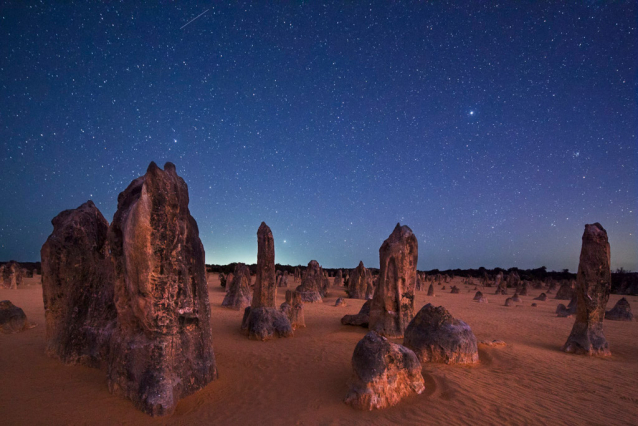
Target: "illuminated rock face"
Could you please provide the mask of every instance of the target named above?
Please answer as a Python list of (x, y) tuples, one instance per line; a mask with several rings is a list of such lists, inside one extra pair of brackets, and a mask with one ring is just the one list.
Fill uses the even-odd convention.
[(108, 242), (115, 267), (115, 303), (117, 311), (117, 325), (111, 339), (107, 378), (110, 392), (130, 398), (139, 409), (153, 416), (169, 415), (173, 412), (179, 399), (199, 390), (218, 376), (213, 350), (208, 293), (205, 277), (204, 250), (198, 234), (198, 227), (188, 208), (189, 201), (187, 184), (177, 175), (174, 164), (166, 163), (163, 170), (151, 162), (145, 175), (135, 180), (118, 196), (118, 208), (108, 233)]
[(304, 302), (314, 303), (315, 302), (320, 302), (323, 300), (321, 294), (324, 289), (324, 274), (322, 268), (316, 260), (309, 261), (309, 263), (302, 279), (302, 283), (296, 289)]
[(384, 242), (379, 250), (380, 262), (380, 273), (379, 278), (370, 309), (370, 318), (369, 329), (387, 337), (402, 337), (407, 326), (414, 316), (414, 291), (416, 284), (416, 269), (418, 258), (418, 241), (409, 227), (397, 224), (393, 232)]
[(222, 306), (230, 309), (239, 310), (244, 309), (252, 304), (252, 292), (250, 283), (251, 281), (249, 268), (244, 263), (238, 263), (235, 267), (234, 274), (229, 274), (227, 281), (227, 292), (222, 302)]
[(572, 330), (563, 348), (564, 352), (597, 356), (607, 356), (611, 355), (610, 349), (603, 332), (603, 321), (611, 287), (610, 248), (606, 231), (599, 223), (585, 225), (582, 241), (582, 246), (577, 277), (577, 282), (575, 291), (577, 299), (576, 316)]
[(461, 320), (456, 319), (442, 306), (436, 307), (427, 303), (417, 314), (406, 329), (403, 345), (414, 351), (417, 356), (422, 363), (431, 362), (453, 364), (473, 364), (479, 361), (476, 337), (469, 326)]
[(241, 328), (242, 332), (252, 339), (265, 341), (273, 337), (289, 337), (293, 335), (293, 330), (287, 315), (281, 312), (275, 308), (276, 293), (277, 289), (275, 279), (275, 255), (274, 240), (270, 229), (263, 221), (257, 232), (258, 245), (257, 266), (256, 278), (251, 306), (245, 308)]
[(356, 346), (352, 358), (353, 373), (348, 393), (345, 399), (345, 403), (358, 409), (365, 410), (380, 409), (395, 405), (403, 398), (413, 393), (420, 394), (425, 389), (424, 382), (421, 372), (421, 364), (414, 352), (403, 346), (391, 342), (371, 330)]
[(109, 348), (109, 340), (115, 324), (117, 314), (114, 302), (114, 280), (113, 267), (106, 242), (109, 224), (94, 204), (88, 201), (76, 209), (63, 211), (52, 220), (54, 229), (41, 249), (42, 277), (42, 285), (46, 324), (46, 354), (69, 364), (80, 364), (92, 367), (99, 367), (106, 362)]

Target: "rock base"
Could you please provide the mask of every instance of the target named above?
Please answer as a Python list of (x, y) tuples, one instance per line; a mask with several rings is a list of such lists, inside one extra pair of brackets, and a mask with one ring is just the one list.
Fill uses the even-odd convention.
[(251, 339), (264, 341), (276, 337), (293, 337), (293, 329), (289, 319), (286, 314), (271, 307), (261, 307), (255, 308), (247, 307), (245, 309), (241, 327), (242, 332)]

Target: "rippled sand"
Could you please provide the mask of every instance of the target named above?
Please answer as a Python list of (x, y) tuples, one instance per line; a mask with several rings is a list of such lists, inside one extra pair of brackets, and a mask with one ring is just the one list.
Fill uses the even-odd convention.
[[(531, 290), (519, 307), (503, 307), (506, 296), (495, 296), (492, 289), (483, 290), (490, 303), (480, 304), (472, 301), (475, 292), (456, 279), (442, 290), (435, 285), (436, 297), (427, 297), (425, 292), (417, 292), (416, 309), (429, 302), (446, 307), (453, 315), (469, 324), (479, 340), (502, 339), (508, 344), (504, 347), (479, 347), (481, 364), (471, 367), (426, 364), (423, 370), (427, 390), (385, 411), (358, 412), (342, 403), (351, 371), (350, 360), (355, 345), (367, 329), (341, 326), (340, 319), (345, 313), (357, 313), (364, 301), (348, 299), (346, 307), (334, 307), (335, 298), (346, 295), (342, 290), (334, 290), (324, 304), (305, 304), (306, 329), (297, 330), (294, 338), (262, 342), (250, 341), (239, 332), (242, 312), (220, 308), (224, 294), (214, 274), (209, 281), (215, 353), (220, 377), (202, 390), (180, 401), (173, 417), (153, 419), (136, 410), (129, 401), (112, 395), (107, 390), (105, 372), (84, 367), (66, 366), (44, 355), (44, 316), (41, 286), (34, 283), (40, 279), (26, 279), (26, 287), (19, 290), (0, 290), (0, 300), (8, 299), (21, 308), (37, 327), (20, 334), (0, 336), (0, 424), (26, 424), (239, 424), (342, 424), (346, 425), (405, 424), (635, 424), (638, 418), (638, 322), (605, 321), (605, 331), (613, 357), (602, 359), (568, 355), (559, 350), (571, 330), (574, 318), (557, 318), (554, 313), (558, 301), (551, 298), (531, 308), (532, 299), (542, 291)], [(448, 293), (452, 283), (463, 289), (460, 295)], [(629, 296), (635, 314), (638, 309), (638, 297)], [(612, 295), (607, 309), (612, 307), (622, 296)], [(284, 291), (278, 291), (278, 302), (283, 302)]]

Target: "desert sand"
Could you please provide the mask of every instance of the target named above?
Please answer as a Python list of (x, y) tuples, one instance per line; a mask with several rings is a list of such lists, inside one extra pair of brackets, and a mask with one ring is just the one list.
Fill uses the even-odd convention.
[[(104, 371), (78, 366), (67, 366), (44, 355), (44, 313), (40, 277), (25, 279), (25, 285), (19, 290), (0, 290), (0, 300), (8, 299), (21, 308), (37, 327), (21, 333), (0, 336), (0, 423), (4, 425), (73, 424), (272, 424), (281, 425), (468, 424), (636, 424), (638, 417), (638, 322), (604, 321), (604, 329), (612, 354), (609, 358), (598, 358), (566, 354), (560, 350), (571, 330), (575, 318), (557, 318), (554, 311), (559, 302), (550, 295), (546, 302), (532, 301), (543, 290), (532, 290), (514, 307), (503, 307), (506, 296), (495, 296), (490, 288), (483, 291), (490, 303), (477, 303), (472, 300), (476, 292), (456, 278), (443, 289), (435, 284), (436, 297), (426, 297), (426, 291), (416, 291), (415, 311), (427, 303), (444, 306), (456, 317), (470, 325), (478, 340), (503, 340), (508, 345), (501, 347), (479, 346), (480, 363), (475, 366), (426, 364), (422, 367), (427, 389), (421, 394), (406, 398), (395, 407), (369, 412), (358, 411), (343, 403), (351, 373), (351, 357), (355, 346), (368, 329), (341, 325), (340, 318), (345, 314), (356, 314), (365, 300), (346, 299), (346, 306), (334, 307), (335, 299), (347, 296), (343, 290), (333, 289), (323, 303), (305, 304), (306, 328), (296, 329), (294, 337), (264, 342), (249, 340), (239, 332), (243, 312), (221, 308), (224, 295), (216, 274), (210, 274), (209, 283), (214, 348), (220, 377), (202, 390), (181, 400), (172, 417), (152, 418), (134, 408), (131, 401), (108, 393)], [(606, 309), (611, 309), (622, 296), (612, 294)], [(277, 294), (277, 306), (284, 301), (285, 290), (280, 288)], [(638, 309), (638, 296), (628, 296), (629, 304)], [(461, 288), (461, 294), (449, 294), (451, 284)], [(289, 289), (296, 286), (291, 277)], [(401, 344), (403, 339), (390, 339)]]

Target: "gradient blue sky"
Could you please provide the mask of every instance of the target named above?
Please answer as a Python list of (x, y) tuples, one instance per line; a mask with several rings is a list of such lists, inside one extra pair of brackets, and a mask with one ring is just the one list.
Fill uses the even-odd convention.
[(207, 263), (256, 262), (256, 228), (265, 220), (274, 233), (278, 263), (305, 264), (314, 258), (327, 267), (378, 266), (378, 249), (398, 221), (411, 227), (419, 241), (419, 268), (540, 267), (576, 270), (584, 224), (599, 221), (609, 232), (613, 266), (638, 270), (637, 223), (636, 2), (601, 2), (327, 2), (243, 3), (189, 2), (149, 4), (15, 1), (0, 5), (0, 144), (0, 260), (38, 261), (40, 248), (52, 230), (51, 218), (92, 198), (109, 222), (115, 212), (118, 194), (152, 162), (173, 161), (190, 188), (190, 209), (199, 226)]

